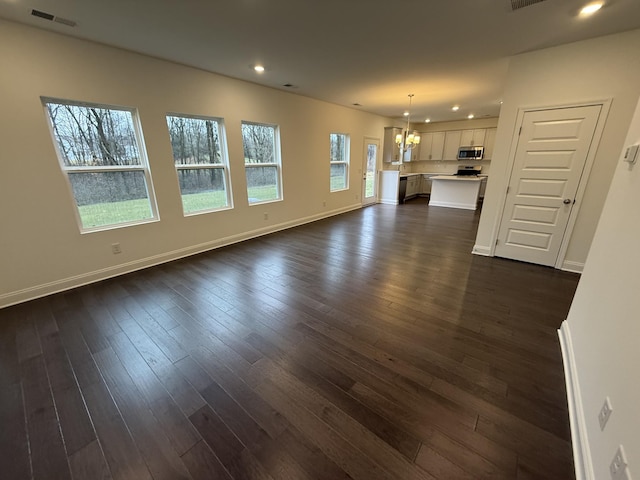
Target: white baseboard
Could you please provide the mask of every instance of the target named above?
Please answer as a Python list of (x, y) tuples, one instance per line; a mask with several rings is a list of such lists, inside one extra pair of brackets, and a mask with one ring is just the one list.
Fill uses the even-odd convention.
[(575, 470), (577, 480), (593, 480), (595, 479), (591, 457), (588, 443), (588, 439), (583, 406), (581, 398), (569, 325), (566, 319), (562, 324), (558, 332), (562, 353), (568, 402)]
[(431, 200), (429, 203), (429, 206), (436, 206), (441, 207), (454, 208), (470, 210), (477, 210), (477, 204), (460, 203), (452, 202), (435, 201)]
[(328, 212), (314, 215), (238, 234), (148, 257), (90, 272), (30, 287), (0, 295), (0, 309), (13, 305), (49, 295), (139, 270), (222, 247), (239, 242), (309, 223), (326, 218), (362, 208), (362, 204), (355, 204)]
[(381, 198), (381, 199), (378, 200), (378, 203), (388, 205), (398, 205), (399, 203), (397, 199), (395, 200)]
[(479, 245), (475, 244), (473, 248), (472, 253), (477, 255), (486, 256), (492, 256), (491, 253), (491, 248), (489, 247)]
[(584, 268), (584, 263), (579, 262), (567, 261), (562, 262), (562, 266), (561, 270), (566, 271), (577, 273), (582, 273)]

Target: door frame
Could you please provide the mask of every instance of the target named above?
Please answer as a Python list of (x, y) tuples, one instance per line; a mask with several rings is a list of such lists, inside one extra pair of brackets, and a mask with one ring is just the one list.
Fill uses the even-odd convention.
[[(364, 136), (363, 141), (362, 154), (360, 170), (360, 202), (362, 206), (369, 206), (378, 203), (379, 191), (379, 177), (381, 153), (382, 146), (380, 138), (369, 136)], [(365, 203), (365, 187), (364, 176), (366, 171), (367, 145), (368, 141), (376, 141), (378, 146), (376, 153), (376, 160), (374, 178), (374, 194), (373, 201), (369, 203)]]
[(579, 181), (574, 204), (569, 216), (554, 268), (578, 273), (582, 272), (583, 264), (576, 262), (565, 262), (565, 258), (577, 218), (581, 208), (588, 181), (601, 140), (611, 106), (612, 98), (607, 99), (565, 104), (519, 107), (517, 113), (516, 121), (514, 125), (508, 157), (508, 161), (505, 167), (505, 177), (506, 181), (504, 185), (493, 230), (490, 252), (489, 256), (495, 256), (496, 243), (505, 212), (507, 190), (512, 178), (516, 152), (520, 136), (519, 131), (526, 113), (547, 110), (555, 110), (599, 105), (601, 109), (596, 125), (583, 170)]

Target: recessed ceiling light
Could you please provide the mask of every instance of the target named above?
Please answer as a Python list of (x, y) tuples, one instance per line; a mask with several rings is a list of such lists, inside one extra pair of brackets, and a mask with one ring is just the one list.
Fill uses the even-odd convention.
[(428, 119), (425, 119), (425, 123), (430, 123), (431, 122), (430, 118), (426, 118)]
[(256, 65), (255, 67), (254, 65), (254, 70), (258, 73), (263, 73), (265, 71), (265, 67), (261, 65)]
[(460, 107), (457, 105), (456, 105), (452, 107), (453, 112), (454, 111), (458, 111)]
[(468, 119), (472, 119), (474, 118), (474, 114), (469, 114), (467, 117)]
[(593, 14), (599, 10), (601, 9), (604, 4), (604, 2), (600, 1), (596, 2), (593, 2), (586, 5), (580, 10), (580, 15), (583, 16), (588, 16)]
[(403, 114), (403, 116), (409, 116), (409, 112), (407, 111), (406, 110)]

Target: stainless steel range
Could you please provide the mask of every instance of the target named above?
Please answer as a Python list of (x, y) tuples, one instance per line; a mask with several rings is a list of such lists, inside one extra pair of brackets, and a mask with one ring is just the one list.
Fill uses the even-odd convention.
[(482, 167), (480, 166), (460, 166), (457, 171), (458, 172), (454, 175), (461, 176), (477, 176), (481, 173)]

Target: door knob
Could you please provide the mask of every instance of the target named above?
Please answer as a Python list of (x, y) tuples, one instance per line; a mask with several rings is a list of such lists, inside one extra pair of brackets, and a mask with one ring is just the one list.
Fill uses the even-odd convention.
[(571, 203), (571, 199), (567, 199), (569, 198), (563, 200), (564, 205), (565, 204), (569, 204)]

